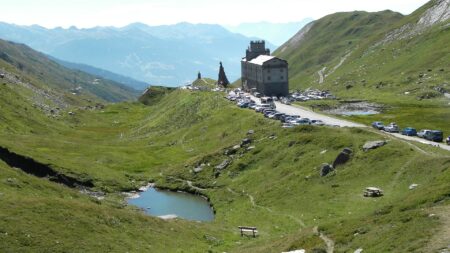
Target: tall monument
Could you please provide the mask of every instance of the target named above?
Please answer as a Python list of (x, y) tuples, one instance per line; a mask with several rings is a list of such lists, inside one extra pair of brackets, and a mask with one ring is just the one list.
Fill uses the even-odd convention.
[(218, 79), (218, 85), (223, 86), (224, 88), (228, 86), (229, 84), (229, 82), (226, 76), (223, 65), (222, 66), (222, 62), (220, 62), (219, 74)]

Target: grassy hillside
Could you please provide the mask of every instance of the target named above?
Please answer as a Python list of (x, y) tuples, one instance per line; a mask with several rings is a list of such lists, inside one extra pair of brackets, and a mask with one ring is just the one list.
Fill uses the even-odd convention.
[[(350, 118), (366, 124), (376, 120), (400, 123), (402, 127), (410, 126), (428, 129), (433, 128), (442, 130), (448, 135), (450, 131), (450, 100), (442, 93), (450, 91), (449, 55), (450, 33), (449, 20), (440, 20), (444, 15), (439, 10), (449, 13), (447, 2), (439, 0), (432, 0), (410, 15), (402, 17), (401, 15), (387, 11), (378, 13), (364, 13), (358, 12), (334, 14), (314, 22), (274, 53), (289, 60), (290, 84), (292, 89), (313, 87), (324, 90), (329, 90), (344, 100), (349, 99), (360, 99), (372, 101), (385, 107), (380, 115), (352, 117)], [(335, 103), (320, 101), (305, 104), (319, 106), (335, 106)], [(323, 83), (318, 83), (322, 74)]]
[[(80, 110), (54, 121), (45, 117), (23, 117), (23, 109), (11, 107), (11, 121), (1, 122), (0, 146), (9, 148), (13, 152), (31, 157), (67, 175), (94, 181), (94, 190), (107, 192), (106, 200), (96, 200), (73, 189), (25, 174), (0, 162), (0, 197), (3, 203), (0, 207), (1, 252), (33, 252), (41, 250), (56, 252), (72, 251), (75, 244), (79, 252), (206, 252), (278, 252), (290, 249), (301, 248), (321, 250), (327, 247), (315, 229), (334, 241), (336, 252), (344, 252), (362, 247), (366, 252), (418, 252), (443, 247), (448, 234), (438, 233), (448, 225), (443, 215), (448, 206), (450, 189), (447, 183), (450, 177), (448, 167), (450, 160), (447, 154), (430, 147), (415, 146), (362, 129), (342, 129), (322, 127), (301, 127), (293, 129), (282, 129), (277, 122), (266, 119), (254, 112), (238, 108), (224, 99), (221, 93), (177, 91), (162, 95), (154, 105), (146, 106), (136, 103), (109, 104), (105, 109), (90, 111)], [(205, 188), (201, 192), (210, 198), (216, 212), (216, 218), (213, 222), (199, 223), (180, 220), (166, 221), (143, 215), (141, 211), (123, 204), (120, 191), (135, 189), (149, 181), (155, 181), (159, 187), (196, 191), (185, 180), (190, 180), (194, 186)], [(326, 177), (319, 177), (319, 167), (324, 162), (331, 162), (345, 146), (354, 150), (350, 161)], [(237, 229), (239, 225), (257, 226), (261, 234), (257, 239), (241, 238)], [(376, 199), (362, 198), (362, 190), (368, 186), (377, 186), (385, 190), (386, 196)], [(360, 150), (365, 141), (388, 138), (390, 142), (384, 147), (368, 152)], [(245, 137), (251, 137), (253, 149), (240, 148), (233, 156), (224, 155), (224, 151), (237, 144)], [(232, 164), (218, 175), (213, 169), (225, 159), (232, 159)], [(202, 163), (208, 164), (201, 173), (193, 174), (192, 169)], [(416, 190), (407, 190), (411, 183), (420, 184)], [(12, 121), (21, 127), (7, 130)], [(255, 130), (253, 135), (246, 135), (249, 129)]]
[[(24, 45), (6, 41), (0, 40), (0, 71), (8, 73), (16, 78), (31, 84), (41, 89), (50, 89), (54, 92), (59, 93), (65, 97), (76, 97), (71, 93), (75, 93), (93, 99), (99, 99), (104, 101), (115, 102), (134, 99), (138, 94), (138, 92), (121, 84), (94, 76), (80, 71), (70, 70), (50, 60), (44, 55)], [(69, 99), (76, 100), (76, 98), (67, 98)]]
[[(361, 12), (339, 13), (329, 15), (319, 20), (313, 22), (307, 26), (291, 39), (274, 52), (275, 55), (289, 61), (290, 87), (295, 88), (307, 87), (306, 85), (317, 82), (319, 78), (317, 72), (324, 67), (338, 65), (342, 57), (348, 57), (354, 49), (359, 47), (366, 39), (374, 34), (378, 34), (382, 33), (395, 22), (402, 18), (401, 14), (389, 11), (374, 13)], [(306, 29), (308, 32), (304, 33)]]
[(196, 79), (192, 84), (193, 86), (202, 88), (202, 87), (210, 89), (212, 88), (216, 88), (217, 86), (217, 80), (216, 80), (209, 78), (203, 78), (201, 79)]

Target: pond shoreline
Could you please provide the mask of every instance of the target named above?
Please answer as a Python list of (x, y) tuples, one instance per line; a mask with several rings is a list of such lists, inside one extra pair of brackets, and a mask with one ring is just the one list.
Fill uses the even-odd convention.
[(138, 206), (129, 202), (129, 200), (136, 199), (140, 198), (144, 192), (146, 192), (152, 188), (158, 191), (163, 191), (175, 193), (180, 193), (187, 194), (200, 197), (206, 201), (211, 211), (212, 211), (213, 217), (216, 215), (216, 209), (211, 201), (210, 197), (194, 189), (188, 189), (180, 187), (172, 187), (161, 185), (157, 185), (153, 182), (149, 182), (148, 184), (140, 187), (136, 190), (131, 191), (127, 192), (122, 192), (122, 194), (126, 196), (124, 198), (128, 205), (132, 205), (138, 207), (147, 214), (151, 216), (160, 218), (164, 220), (176, 218), (187, 220), (190, 220), (185, 218), (177, 216), (174, 216), (170, 214), (166, 215), (156, 216), (146, 213), (148, 208)]

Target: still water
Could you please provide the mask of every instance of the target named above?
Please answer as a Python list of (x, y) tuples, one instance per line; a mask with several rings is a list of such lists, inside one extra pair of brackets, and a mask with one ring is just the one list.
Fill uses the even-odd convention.
[(214, 218), (214, 213), (208, 201), (204, 197), (182, 192), (174, 192), (149, 188), (147, 191), (141, 192), (138, 198), (133, 198), (128, 200), (128, 203), (143, 208), (148, 215), (157, 216), (176, 215), (177, 217), (189, 220), (202, 221), (212, 221)]

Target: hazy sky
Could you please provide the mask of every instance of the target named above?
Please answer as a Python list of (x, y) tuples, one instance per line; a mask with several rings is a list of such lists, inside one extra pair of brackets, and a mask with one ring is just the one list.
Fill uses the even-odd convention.
[(256, 22), (260, 21), (281, 22), (299, 21), (308, 17), (316, 19), (335, 12), (356, 10), (377, 11), (388, 9), (408, 14), (427, 2), (429, 0), (220, 0), (95, 0), (0, 0), (0, 21), (24, 25), (38, 24), (50, 28), (58, 26), (67, 27), (73, 25), (82, 28), (97, 26), (122, 26), (135, 22), (140, 22), (152, 25), (172, 24), (184, 21), (194, 23), (215, 23), (227, 25), (232, 25), (244, 22)]

